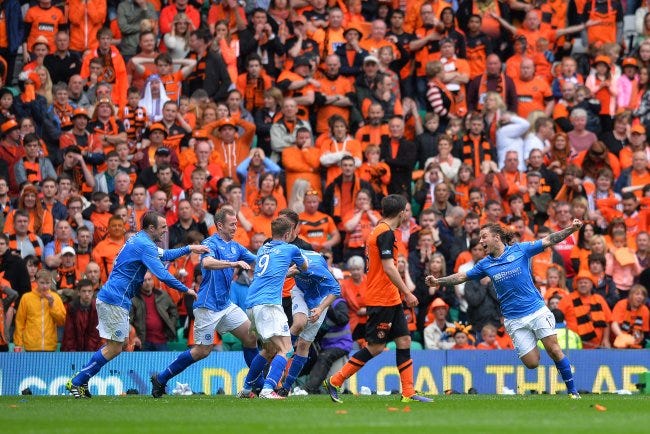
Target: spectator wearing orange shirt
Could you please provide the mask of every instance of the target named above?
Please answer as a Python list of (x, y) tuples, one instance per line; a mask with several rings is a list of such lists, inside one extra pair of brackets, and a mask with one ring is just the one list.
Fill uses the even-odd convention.
[(207, 175), (206, 184), (207, 190), (213, 191), (217, 191), (217, 181), (223, 177), (222, 163), (221, 165), (218, 159), (217, 162), (210, 161), (211, 149), (211, 141), (200, 139), (194, 143), (194, 152), (196, 156), (196, 163), (186, 166), (182, 174), (183, 188), (187, 190), (192, 187), (192, 179), (194, 171), (199, 168), (205, 170)]
[(128, 81), (125, 62), (117, 47), (112, 45), (113, 34), (111, 30), (107, 28), (102, 28), (97, 31), (96, 37), (99, 42), (98, 47), (87, 52), (84, 56), (80, 75), (84, 78), (90, 78), (90, 70), (89, 65), (91, 60), (95, 58), (99, 58), (103, 65), (98, 82), (103, 82), (111, 84), (112, 88), (111, 95), (111, 99), (117, 106), (121, 107), (126, 104)]
[(559, 308), (565, 316), (568, 328), (579, 334), (583, 342), (583, 348), (587, 349), (600, 348), (611, 348), (610, 335), (611, 311), (606, 302), (601, 296), (592, 292), (594, 283), (590, 274), (582, 272), (578, 274), (574, 280), (574, 291), (560, 301)]
[(19, 160), (25, 156), (25, 150), (21, 143), (21, 136), (20, 127), (15, 119), (7, 119), (0, 127), (0, 131), (2, 134), (2, 139), (0, 142), (0, 159), (6, 163), (8, 169), (11, 168), (9, 179), (8, 178), (11, 193), (15, 193), (18, 192), (19, 185), (17, 184), (14, 173), (13, 167)]
[[(287, 186), (294, 186), (295, 180), (302, 179), (310, 183), (310, 188), (319, 192), (321, 191), (320, 158), (321, 153), (320, 149), (314, 146), (311, 131), (305, 127), (301, 127), (295, 132), (295, 144), (286, 148), (282, 151), (282, 165), (285, 170)], [(288, 191), (289, 197), (293, 197), (293, 189)]]
[[(623, 170), (615, 183), (614, 190), (619, 193), (626, 190), (633, 190), (628, 187), (637, 187), (647, 185), (650, 181), (650, 170), (648, 170), (648, 158), (646, 150), (640, 150), (633, 153), (631, 166)], [(642, 190), (638, 189), (633, 193), (639, 198), (642, 196)], [(621, 167), (626, 167), (622, 165)]]
[(92, 256), (92, 236), (90, 230), (84, 226), (83, 226), (76, 231), (76, 242), (73, 246), (76, 254), (76, 262), (75, 266), (80, 277), (84, 275), (88, 264), (91, 262)]
[[(45, 245), (53, 239), (54, 227), (54, 219), (51, 213), (43, 206), (38, 198), (38, 190), (29, 183), (23, 189), (21, 194), (18, 199), (17, 209), (22, 209), (30, 214), (28, 230), (33, 233), (41, 237)], [(15, 234), (15, 229), (13, 225), (14, 212), (7, 213), (3, 231), (10, 236)]]
[[(98, 42), (95, 36), (97, 32), (102, 26), (106, 19), (107, 9), (107, 3), (103, 2), (90, 2), (87, 0), (69, 0), (66, 11), (70, 29), (70, 49), (77, 52), (82, 53), (86, 50), (96, 48)], [(123, 33), (125, 32), (125, 28), (120, 26)]]
[(276, 198), (272, 196), (267, 196), (262, 199), (259, 214), (252, 217), (251, 220), (253, 231), (248, 232), (250, 237), (257, 232), (262, 232), (267, 238), (271, 238), (272, 235), (271, 230), (271, 222), (275, 219), (276, 213), (278, 207)]
[(91, 221), (94, 227), (93, 236), (93, 244), (96, 244), (105, 238), (108, 232), (109, 219), (111, 218), (111, 213), (109, 212), (111, 208), (111, 199), (108, 193), (97, 191), (92, 194), (92, 205), (85, 209), (82, 214), (86, 219)]
[[(344, 156), (341, 160), (341, 175), (334, 179), (334, 181), (328, 185), (323, 194), (323, 200), (320, 207), (320, 211), (332, 216), (339, 230), (343, 230), (343, 216), (354, 209), (354, 199), (358, 191), (362, 188), (372, 192), (372, 186), (368, 183), (358, 178), (355, 174), (355, 159), (351, 156)], [(373, 197), (373, 202), (377, 201)], [(373, 203), (373, 208), (377, 204)]]
[[(220, 120), (218, 124), (218, 135), (219, 139), (215, 141), (215, 152), (223, 163), (223, 171), (225, 176), (235, 177), (237, 172), (237, 167), (249, 154), (253, 139), (255, 135), (255, 125), (242, 119), (237, 119), (228, 117)], [(245, 132), (239, 137), (236, 136), (236, 128), (241, 126)]]
[(382, 217), (378, 212), (372, 209), (372, 192), (362, 189), (357, 192), (354, 202), (354, 209), (343, 216), (344, 225), (343, 226), (346, 232), (346, 237), (344, 241), (344, 257), (347, 258), (354, 255), (363, 255), (366, 247), (366, 241), (370, 233)]
[(305, 211), (300, 214), (299, 236), (311, 244), (315, 251), (319, 251), (323, 249), (331, 249), (340, 243), (341, 237), (332, 217), (317, 210), (320, 204), (319, 196), (319, 192), (315, 190), (310, 190), (305, 193), (304, 204)]
[(548, 117), (553, 113), (554, 101), (551, 89), (547, 81), (535, 75), (535, 66), (532, 59), (524, 58), (519, 65), (519, 77), (513, 79), (518, 91), (518, 107), (517, 114), (523, 118), (527, 118), (530, 113), (537, 110), (542, 110)]
[[(240, 163), (237, 168), (237, 174), (240, 182), (243, 188), (246, 199), (250, 206), (254, 207), (255, 201), (259, 196), (261, 185), (261, 177), (266, 174), (270, 173), (276, 176), (280, 174), (281, 168), (269, 158), (265, 156), (264, 151), (259, 148), (252, 148), (247, 158)], [(263, 197), (275, 191), (275, 179), (273, 179), (274, 184), (269, 190), (262, 193)], [(292, 183), (287, 182), (288, 187), (292, 185)], [(280, 204), (281, 209), (285, 207)]]
[(582, 24), (555, 29), (546, 27), (541, 29), (541, 22), (540, 11), (536, 9), (532, 9), (527, 12), (521, 28), (517, 28), (503, 18), (491, 13), (492, 18), (497, 19), (504, 28), (516, 36), (520, 35), (526, 38), (527, 42), (527, 54), (532, 57), (535, 53), (535, 45), (538, 40), (543, 38), (553, 45), (557, 39), (563, 36), (583, 31), (590, 27), (594, 26), (600, 22), (595, 20), (586, 20)]
[(246, 60), (246, 72), (239, 75), (236, 82), (236, 87), (243, 97), (243, 104), (246, 110), (252, 114), (264, 107), (264, 97), (265, 91), (269, 90), (273, 85), (273, 79), (266, 73), (262, 67), (262, 61), (257, 53), (251, 53)]
[(285, 98), (282, 103), (281, 116), (270, 126), (270, 145), (273, 152), (272, 158), (276, 161), (285, 149), (294, 145), (297, 141), (297, 133), (302, 128), (307, 129), (311, 134), (311, 127), (309, 122), (300, 118), (298, 114), (299, 109), (297, 100), (293, 98)]
[(247, 202), (250, 208), (254, 214), (260, 214), (263, 201), (268, 196), (274, 197), (276, 201), (278, 209), (286, 209), (287, 203), (282, 186), (279, 183), (278, 175), (271, 172), (265, 172), (260, 175), (257, 187), (253, 193), (248, 195)]
[(329, 133), (324, 133), (319, 136), (315, 145), (321, 149), (320, 164), (327, 169), (326, 184), (331, 183), (335, 178), (341, 174), (340, 164), (344, 156), (352, 156), (357, 168), (361, 165), (362, 159), (361, 144), (349, 135), (349, 129), (348, 124), (345, 119), (338, 115), (334, 115), (328, 119)]
[(174, 0), (173, 2), (161, 9), (159, 19), (160, 33), (163, 35), (170, 32), (174, 16), (180, 13), (185, 13), (189, 18), (196, 29), (200, 28), (201, 20), (200, 13), (194, 6), (190, 5), (188, 0)]
[(336, 50), (339, 45), (345, 44), (346, 40), (344, 35), (345, 31), (343, 24), (344, 15), (342, 11), (339, 7), (334, 7), (329, 9), (328, 18), (328, 25), (317, 29), (310, 35), (318, 44), (320, 58), (326, 61), (327, 57), (335, 53)]
[(384, 138), (389, 136), (389, 131), (387, 122), (382, 104), (378, 102), (372, 102), (367, 109), (367, 116), (364, 125), (357, 129), (355, 136), (355, 139), (360, 142), (363, 153), (369, 144), (378, 145)]
[(61, 250), (61, 263), (56, 269), (55, 281), (58, 294), (60, 295), (64, 304), (74, 300), (77, 295), (75, 291), (76, 282), (80, 279), (81, 275), (76, 266), (76, 255), (73, 247), (67, 246)]
[(294, 59), (293, 63), (292, 70), (283, 70), (279, 75), (277, 79), (277, 86), (283, 93), (285, 97), (292, 97), (298, 106), (298, 116), (302, 119), (307, 119), (309, 114), (308, 107), (314, 104), (315, 100), (316, 88), (321, 85), (317, 80), (313, 78), (313, 69), (312, 60), (305, 54)]
[(612, 319), (611, 328), (614, 348), (644, 348), (645, 344), (650, 337), (650, 312), (644, 302), (647, 297), (647, 290), (644, 286), (636, 284), (630, 290), (627, 298), (619, 301), (615, 306), (612, 313)]
[(112, 270), (114, 264), (114, 260), (124, 244), (125, 240), (125, 232), (124, 221), (119, 217), (113, 216), (109, 219), (108, 230), (108, 236), (103, 240), (96, 244), (93, 250), (93, 261), (100, 265), (101, 275), (101, 281), (105, 282)]
[(481, 343), (480, 341), (476, 346), (477, 349), (484, 350), (497, 350), (502, 349), (496, 339), (497, 333), (497, 328), (491, 324), (487, 324), (480, 329)]
[(472, 326), (459, 323), (455, 323), (455, 326), (447, 329), (447, 333), (453, 337), (455, 344), (450, 348), (453, 350), (475, 350), (476, 348), (474, 345), (475, 340), (474, 336), (470, 332)]
[(207, 23), (212, 34), (216, 34), (216, 28), (218, 23), (222, 22), (226, 22), (230, 33), (234, 33), (245, 29), (247, 25), (246, 12), (243, 6), (236, 0), (228, 0), (220, 3), (212, 3), (208, 12)]
[(323, 133), (327, 131), (328, 127), (328, 121), (332, 116), (337, 115), (341, 116), (346, 122), (350, 123), (350, 109), (353, 104), (353, 99), (354, 91), (353, 86), (349, 80), (340, 74), (341, 64), (340, 58), (335, 54), (330, 54), (325, 60), (325, 71), (322, 77), (318, 81), (320, 85), (318, 97), (325, 97), (321, 103), (318, 114), (316, 128), (317, 133)]
[(362, 346), (365, 345), (366, 328), (365, 327), (367, 320), (367, 311), (364, 299), (364, 295), (367, 283), (367, 277), (364, 271), (365, 267), (364, 259), (360, 256), (351, 256), (347, 262), (347, 269), (350, 273), (350, 276), (341, 282), (341, 296), (348, 302), (350, 322), (350, 328), (352, 332), (352, 338)]
[(23, 46), (23, 59), (25, 64), (29, 62), (29, 54), (28, 47), (32, 47), (36, 39), (41, 36), (45, 37), (48, 43), (49, 51), (54, 53), (55, 47), (55, 36), (58, 30), (59, 26), (66, 24), (66, 17), (58, 7), (52, 6), (51, 0), (39, 0), (37, 5), (30, 7), (25, 15), (24, 20), (26, 27), (26, 40)]

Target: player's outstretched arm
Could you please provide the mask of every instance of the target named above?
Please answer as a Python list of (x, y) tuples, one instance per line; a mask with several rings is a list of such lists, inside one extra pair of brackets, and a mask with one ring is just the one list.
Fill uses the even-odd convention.
[(192, 290), (187, 288), (184, 284), (177, 279), (166, 269), (158, 256), (152, 252), (143, 251), (142, 254), (142, 261), (152, 274), (164, 283), (180, 292), (189, 294), (196, 297), (196, 293)]
[(431, 275), (425, 277), (425, 283), (429, 286), (442, 286), (455, 285), (460, 284), (466, 282), (468, 278), (465, 272), (460, 272), (449, 276), (438, 278)]
[(559, 231), (550, 234), (542, 239), (542, 244), (544, 248), (556, 245), (568, 237), (573, 233), (579, 230), (583, 225), (582, 221), (578, 219), (574, 219), (571, 226)]
[(198, 253), (196, 254), (208, 253), (209, 251), (208, 247), (203, 245), (187, 245), (189, 246), (174, 249), (170, 249), (162, 251), (161, 259), (163, 262), (167, 262), (172, 261), (178, 258), (186, 255), (190, 253)]
[(250, 270), (251, 266), (244, 261), (235, 261), (237, 262), (229, 261), (219, 260), (209, 256), (202, 259), (201, 264), (202, 268), (210, 270), (219, 270), (229, 268), (240, 268), (246, 270)]

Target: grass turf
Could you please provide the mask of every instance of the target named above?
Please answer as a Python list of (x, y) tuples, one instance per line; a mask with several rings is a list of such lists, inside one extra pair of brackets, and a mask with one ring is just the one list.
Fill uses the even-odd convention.
[(286, 433), (406, 433), (402, 430), (416, 429), (419, 433), (570, 433), (647, 433), (650, 396), (586, 395), (580, 400), (571, 400), (564, 395), (495, 396), (491, 395), (456, 395), (435, 397), (435, 403), (399, 403), (399, 396), (343, 396), (344, 404), (334, 404), (325, 396), (291, 397), (283, 401), (239, 400), (231, 396), (196, 396), (167, 397), (157, 400), (145, 396), (95, 397), (91, 399), (75, 400), (70, 397), (46, 397), (32, 396), (0, 397), (0, 426), (5, 433), (112, 433), (116, 432), (139, 433), (149, 432), (170, 433), (258, 433), (263, 432)]

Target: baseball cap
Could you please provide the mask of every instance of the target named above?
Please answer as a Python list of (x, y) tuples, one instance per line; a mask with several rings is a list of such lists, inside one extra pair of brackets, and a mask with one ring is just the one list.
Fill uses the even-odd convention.
[(158, 123), (153, 123), (149, 128), (149, 133), (151, 133), (154, 131), (159, 131), (163, 132), (164, 135), (167, 136), (167, 134), (165, 126), (161, 123), (157, 122)]
[(78, 116), (84, 116), (89, 119), (90, 119), (90, 117), (86, 109), (81, 107), (80, 107), (73, 110), (72, 118), (74, 118)]
[(220, 130), (222, 128), (226, 126), (230, 126), (234, 128), (238, 127), (237, 126), (234, 120), (230, 117), (222, 118), (218, 125), (218, 129)]
[(646, 130), (644, 126), (640, 124), (637, 124), (632, 126), (630, 131), (631, 133), (644, 134), (646, 133)]
[(445, 307), (443, 308), (449, 309), (449, 307), (447, 303), (441, 298), (436, 298), (431, 304), (431, 309), (433, 310), (440, 307)]
[(610, 66), (610, 58), (604, 55), (599, 55), (595, 57), (593, 64), (595, 65), (598, 63), (603, 63), (607, 65), (608, 66)]
[(18, 129), (19, 127), (18, 123), (13, 119), (9, 119), (0, 126), (0, 131), (4, 134), (6, 134), (15, 129)]
[(169, 148), (164, 147), (160, 147), (158, 148), (157, 148), (154, 155), (157, 156), (170, 156), (171, 154), (171, 152)]
[(631, 57), (627, 57), (629, 58), (625, 58), (622, 62), (622, 67), (631, 66), (639, 68), (637, 67), (639, 67), (638, 63), (636, 59)]
[(372, 55), (369, 55), (365, 57), (363, 62), (364, 64), (366, 63), (373, 62), (379, 64), (379, 60), (376, 56)]
[(60, 253), (62, 256), (67, 254), (76, 255), (76, 253), (73, 247), (69, 246), (63, 247)]

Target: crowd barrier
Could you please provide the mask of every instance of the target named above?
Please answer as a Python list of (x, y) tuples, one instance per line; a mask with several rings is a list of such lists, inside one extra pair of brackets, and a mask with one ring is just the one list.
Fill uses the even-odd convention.
[[(412, 354), (414, 363), (415, 389), (425, 393), (440, 394), (451, 389), (464, 394), (472, 387), (480, 394), (492, 394), (513, 391), (517, 393), (537, 392), (560, 393), (565, 391), (565, 387), (552, 361), (543, 353), (540, 367), (530, 371), (522, 365), (513, 351), (439, 351), (413, 350)], [(65, 384), (72, 374), (81, 368), (90, 357), (90, 353), (0, 353), (0, 395), (17, 395), (28, 387), (34, 395), (65, 395)], [(568, 354), (575, 369), (575, 381), (578, 389), (595, 393), (604, 393), (622, 390), (635, 391), (642, 374), (650, 370), (650, 350), (573, 350)], [(179, 353), (173, 352), (125, 352), (109, 363), (89, 383), (91, 393), (99, 395), (121, 395), (132, 389), (143, 395), (150, 393), (150, 377), (153, 372), (164, 369)], [(212, 395), (218, 393), (235, 394), (242, 385), (247, 371), (241, 352), (213, 352), (209, 357), (193, 365), (170, 382), (168, 389), (173, 389), (176, 382), (187, 383), (193, 392)], [(356, 394), (363, 385), (378, 391), (399, 390), (399, 375), (395, 365), (395, 351), (386, 351), (369, 362), (349, 383), (350, 390)]]

